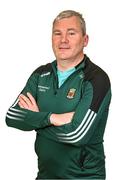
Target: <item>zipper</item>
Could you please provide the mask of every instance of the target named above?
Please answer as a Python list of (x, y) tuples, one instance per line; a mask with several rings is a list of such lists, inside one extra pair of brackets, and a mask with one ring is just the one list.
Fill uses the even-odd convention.
[[(80, 64), (79, 63), (76, 67), (76, 71), (71, 74), (65, 81), (61, 86), (59, 89), (58, 85), (58, 81), (57, 70), (54, 65), (54, 62), (57, 63), (55, 61), (51, 64), (52, 66), (54, 76), (55, 80), (54, 82), (53, 80), (54, 94), (56, 95), (58, 90), (62, 88), (67, 81), (73, 76), (76, 74), (74, 73), (78, 73), (82, 71), (82, 69), (84, 66), (83, 63), (84, 65), (85, 59), (88, 57), (85, 55), (83, 60)], [(82, 63), (83, 66), (82, 68), (81, 66), (78, 70), (77, 67), (81, 65)], [(55, 71), (55, 69), (56, 69), (56, 70)]]
[[(58, 84), (58, 77), (59, 76), (55, 75), (55, 71), (54, 74), (55, 81), (53, 83), (55, 93), (54, 91), (55, 96), (56, 95), (58, 91), (62, 88), (64, 87), (62, 86), (66, 86), (65, 85), (72, 77), (73, 76), (77, 75), (76, 74), (77, 72), (77, 74), (81, 72), (81, 68), (80, 70), (77, 71), (77, 70), (70, 75), (60, 87), (59, 89)], [(79, 75), (81, 75), (80, 73)]]

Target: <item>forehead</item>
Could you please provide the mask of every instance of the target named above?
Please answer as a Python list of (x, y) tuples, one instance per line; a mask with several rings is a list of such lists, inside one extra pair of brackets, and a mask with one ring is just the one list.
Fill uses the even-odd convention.
[(79, 18), (75, 16), (74, 16), (67, 18), (63, 18), (56, 21), (55, 22), (53, 26), (53, 29), (64, 29), (77, 28), (75, 29), (79, 28), (77, 29), (81, 28), (81, 24)]

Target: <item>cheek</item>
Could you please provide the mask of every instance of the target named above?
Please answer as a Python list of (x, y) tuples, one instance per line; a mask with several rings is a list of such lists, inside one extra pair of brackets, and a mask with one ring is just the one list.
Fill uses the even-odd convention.
[(52, 46), (54, 50), (56, 46), (57, 45), (57, 41), (54, 39), (52, 39)]
[(55, 55), (59, 54), (58, 53), (58, 46), (59, 42), (56, 40), (52, 40), (52, 48)]
[(55, 37), (52, 38), (52, 43), (55, 44), (59, 43), (60, 41), (60, 39)]
[(53, 39), (52, 42), (52, 46), (54, 50), (57, 49), (58, 45), (59, 45), (59, 41), (57, 39)]
[(76, 47), (79, 48), (83, 48), (84, 46), (84, 40), (82, 39), (78, 39), (78, 41), (76, 43)]
[(72, 46), (73, 49), (77, 51), (79, 48), (80, 50), (82, 46), (83, 48), (83, 42), (78, 39), (77, 41), (72, 42), (71, 46)]

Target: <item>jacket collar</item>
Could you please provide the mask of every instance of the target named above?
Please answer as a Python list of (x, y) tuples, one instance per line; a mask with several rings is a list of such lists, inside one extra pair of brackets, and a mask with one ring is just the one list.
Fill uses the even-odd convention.
[[(76, 70), (77, 71), (78, 71), (84, 68), (85, 66), (86, 59), (89, 58), (85, 55), (87, 54), (84, 54), (84, 58), (83, 59), (79, 64), (75, 66)], [(52, 65), (52, 69), (53, 67), (54, 72), (57, 72), (57, 60), (55, 60), (51, 63)]]

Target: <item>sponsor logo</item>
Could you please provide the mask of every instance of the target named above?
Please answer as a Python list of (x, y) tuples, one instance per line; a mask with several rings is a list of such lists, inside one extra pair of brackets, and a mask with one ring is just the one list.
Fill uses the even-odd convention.
[(41, 74), (41, 78), (42, 77), (50, 75), (50, 72), (46, 72), (48, 73)]
[(39, 85), (38, 86), (39, 91), (44, 92), (45, 92), (51, 88), (47, 86), (43, 86)]
[(71, 88), (68, 93), (67, 96), (67, 98), (72, 99), (74, 98), (76, 90), (75, 88)]

